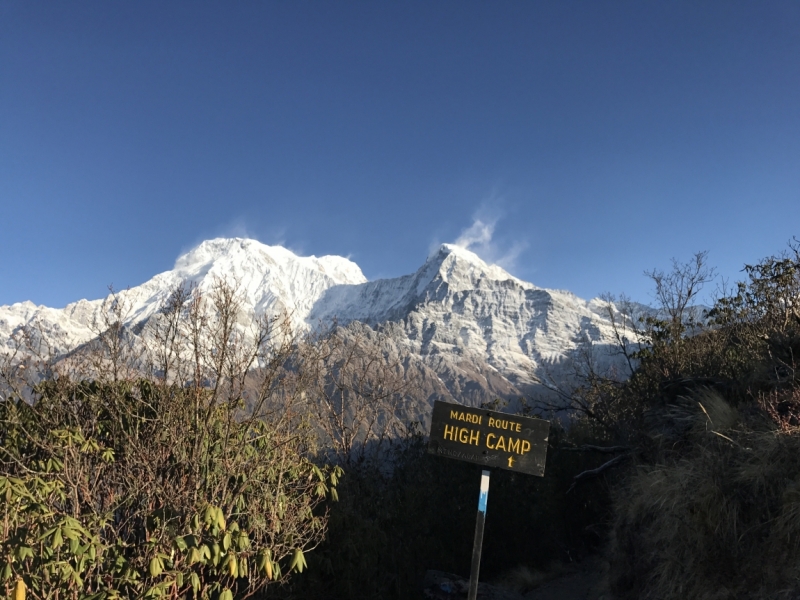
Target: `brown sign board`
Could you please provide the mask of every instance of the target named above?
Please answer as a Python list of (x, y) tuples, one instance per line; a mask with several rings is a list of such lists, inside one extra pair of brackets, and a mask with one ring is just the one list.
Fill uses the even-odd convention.
[(489, 410), (436, 401), (433, 409), (428, 452), (436, 455), (479, 464), (487, 468), (493, 467), (540, 476), (544, 475), (550, 425), (549, 421), (540, 419), (507, 414)]

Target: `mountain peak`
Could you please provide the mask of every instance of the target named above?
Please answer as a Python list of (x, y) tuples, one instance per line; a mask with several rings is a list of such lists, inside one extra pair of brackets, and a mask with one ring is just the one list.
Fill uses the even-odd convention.
[(477, 254), (461, 246), (450, 243), (443, 243), (438, 246), (428, 257), (426, 262), (430, 262), (443, 259), (451, 255), (457, 258), (482, 266), (486, 267), (487, 265)]
[(300, 256), (285, 247), (267, 245), (254, 239), (235, 237), (237, 238), (216, 238), (204, 241), (177, 259), (173, 271), (189, 279), (197, 275), (205, 275), (213, 270), (237, 276), (242, 270), (261, 272), (277, 269), (286, 272), (293, 271), (297, 269), (315, 271), (331, 279), (335, 284), (348, 283), (361, 283), (367, 281), (359, 266), (348, 259), (340, 256), (330, 255), (319, 257), (313, 256)]
[(442, 244), (428, 256), (426, 262), (417, 272), (421, 279), (440, 277), (445, 281), (452, 282), (456, 279), (461, 279), (462, 283), (469, 286), (477, 284), (478, 280), (484, 279), (498, 281), (512, 280), (521, 285), (533, 288), (532, 284), (520, 280), (509, 273), (499, 265), (488, 263), (475, 253), (459, 245), (448, 243)]

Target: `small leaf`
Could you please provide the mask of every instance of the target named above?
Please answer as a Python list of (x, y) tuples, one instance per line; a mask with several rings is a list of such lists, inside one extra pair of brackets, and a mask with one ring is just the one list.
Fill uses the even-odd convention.
[(188, 546), (185, 539), (181, 536), (179, 536), (175, 538), (175, 546), (176, 546), (178, 550), (183, 551), (187, 550)]
[(190, 583), (196, 596), (200, 589), (200, 580), (198, 575), (196, 572), (192, 572), (190, 576)]
[(212, 553), (209, 547), (205, 544), (204, 544), (200, 547), (199, 552), (200, 550), (201, 559), (208, 560), (212, 557)]
[(304, 568), (307, 567), (303, 552), (300, 548), (296, 548), (293, 555), (290, 565), (289, 570), (296, 569), (298, 573), (302, 573)]
[(17, 551), (18, 560), (23, 561), (27, 558), (33, 558), (34, 554), (33, 549), (29, 547), (25, 546), (21, 546)]
[(61, 527), (57, 527), (54, 532), (52, 537), (51, 548), (54, 550), (58, 549), (62, 545), (63, 541), (62, 533), (61, 531)]
[(245, 531), (241, 531), (237, 538), (237, 546), (240, 551), (244, 551), (248, 549), (250, 545), (249, 535)]
[(149, 572), (152, 577), (156, 577), (160, 575), (163, 571), (163, 562), (159, 557), (155, 557), (150, 560), (149, 566)]
[(17, 579), (14, 595), (14, 600), (25, 600), (26, 596), (26, 585), (22, 579)]

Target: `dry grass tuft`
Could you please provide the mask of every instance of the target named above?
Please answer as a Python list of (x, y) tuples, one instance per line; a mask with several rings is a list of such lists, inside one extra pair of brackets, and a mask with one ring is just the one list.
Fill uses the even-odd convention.
[[(639, 468), (616, 498), (617, 514), (611, 548), (610, 588), (621, 598), (664, 600), (694, 598), (707, 600), (789, 598), (800, 597), (800, 429), (793, 427), (765, 428), (743, 423), (737, 410), (716, 393), (708, 391), (682, 400), (665, 415), (672, 424), (659, 430), (666, 458), (660, 465)], [(682, 449), (669, 456), (669, 448), (674, 446)]]

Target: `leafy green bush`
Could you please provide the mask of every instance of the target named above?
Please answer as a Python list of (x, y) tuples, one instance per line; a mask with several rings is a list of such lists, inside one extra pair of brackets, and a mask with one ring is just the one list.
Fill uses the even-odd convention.
[(241, 333), (235, 294), (222, 283), (209, 301), (180, 289), (137, 340), (121, 324), (119, 303), (110, 307), (106, 324), (95, 342), (39, 371), (45, 378), (26, 389), (33, 402), (24, 401), (19, 364), (5, 363), (6, 394), (0, 403), (0, 495), (3, 505), (3, 530), (0, 545), (0, 576), (9, 594), (12, 588), (24, 588), (35, 598), (245, 598), (306, 569), (306, 553), (325, 537), (327, 518), (322, 502), (334, 489), (342, 470), (314, 464), (316, 434), (310, 426), (303, 400), (301, 375), (285, 366), (291, 361), (292, 345), (265, 319), (250, 333)]

